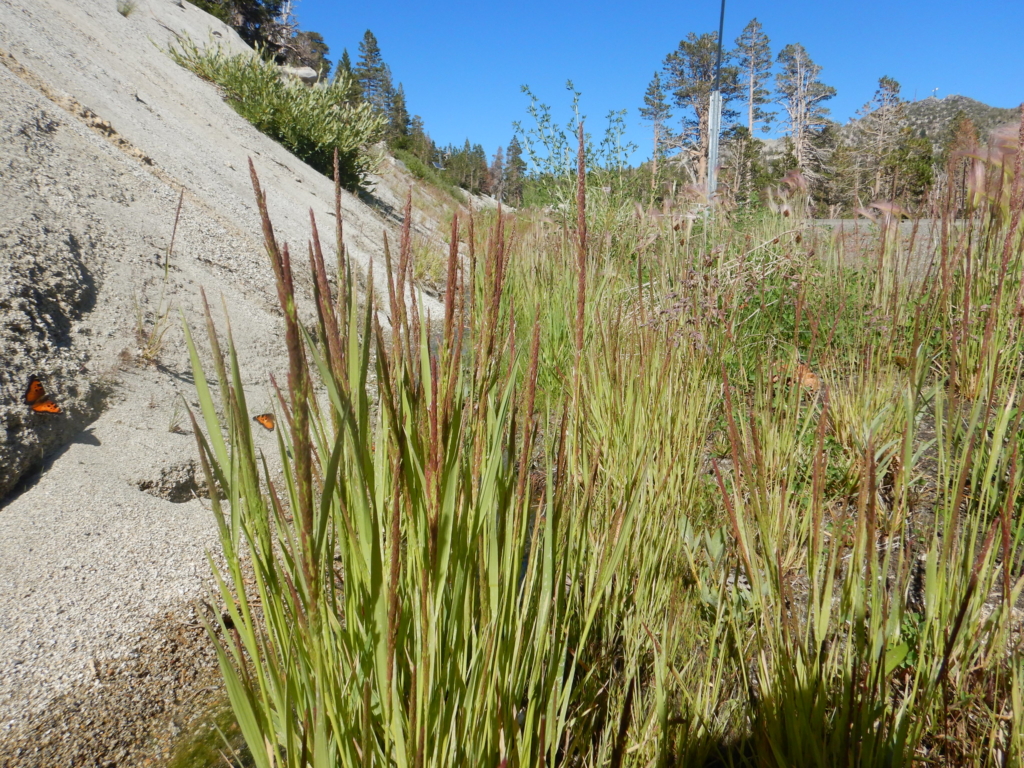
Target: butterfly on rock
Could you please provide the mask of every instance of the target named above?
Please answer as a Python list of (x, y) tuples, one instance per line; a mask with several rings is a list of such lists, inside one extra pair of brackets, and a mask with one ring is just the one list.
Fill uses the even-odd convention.
[(43, 386), (36, 376), (32, 376), (29, 380), (27, 388), (24, 396), (24, 401), (33, 411), (38, 413), (59, 414), (63, 410), (52, 399), (46, 392)]

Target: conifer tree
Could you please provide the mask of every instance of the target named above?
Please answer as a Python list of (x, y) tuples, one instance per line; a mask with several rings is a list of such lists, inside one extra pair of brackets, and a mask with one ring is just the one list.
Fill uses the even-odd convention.
[(487, 189), (488, 194), (501, 202), (503, 198), (504, 172), (503, 148), (499, 146), (493, 158), (488, 172)]
[(351, 59), (346, 47), (343, 51), (341, 58), (336, 71), (343, 71), (351, 75), (353, 71)]
[(671, 114), (671, 109), (667, 101), (659, 73), (655, 72), (644, 96), (644, 106), (640, 108), (640, 116), (653, 125), (652, 180), (652, 187), (656, 182), (659, 158), (663, 153), (663, 147), (668, 137), (665, 131), (665, 125)]
[(903, 126), (895, 150), (888, 161), (891, 168), (891, 198), (906, 205), (915, 206), (926, 202), (927, 194), (935, 182), (933, 145), (922, 130), (917, 134), (908, 126)]
[(406, 149), (411, 129), (410, 117), (406, 105), (403, 85), (400, 83), (394, 92), (389, 105), (390, 109), (388, 115), (389, 121), (387, 135), (389, 146)]
[(750, 134), (754, 134), (756, 125), (761, 124), (763, 132), (768, 132), (775, 113), (764, 110), (762, 106), (770, 101), (770, 92), (765, 86), (770, 77), (773, 62), (769, 38), (763, 31), (759, 21), (754, 17), (746, 26), (736, 41), (736, 56), (741, 86), (747, 103), (747, 128)]
[(393, 83), (392, 73), (390, 67), (386, 63), (384, 66), (384, 73), (382, 81), (382, 87), (381, 108), (384, 114), (390, 116), (392, 112), (396, 92)]
[(735, 125), (724, 133), (722, 148), (722, 169), (720, 181), (738, 205), (746, 205), (755, 202), (760, 177), (764, 176), (761, 154), (762, 143), (751, 135), (745, 126)]
[(866, 104), (860, 112), (862, 119), (857, 123), (859, 144), (870, 179), (872, 200), (878, 198), (891, 181), (894, 168), (892, 160), (899, 147), (906, 116), (905, 102), (900, 95), (901, 86), (895, 79), (885, 76), (878, 80), (878, 87), (871, 101)]
[(203, 10), (215, 16), (234, 28), (246, 43), (252, 47), (263, 46), (276, 54), (280, 48), (279, 43), (285, 42), (295, 28), (291, 25), (278, 23), (285, 9), (283, 0), (197, 0), (196, 5)]
[[(700, 184), (706, 180), (709, 139), (708, 131), (710, 94), (714, 85), (717, 54), (717, 33), (706, 33), (699, 36), (691, 32), (664, 61), (665, 84), (670, 90), (675, 106), (683, 110), (682, 131), (674, 143), (680, 145), (688, 154), (695, 169), (694, 180)], [(732, 54), (724, 50), (720, 85), (723, 102), (722, 123), (736, 119), (737, 113), (726, 106), (739, 94), (738, 73), (735, 67), (726, 66)]]
[(484, 190), (488, 176), (488, 166), (485, 152), (482, 146), (478, 144), (473, 145), (467, 138), (462, 148), (451, 145), (445, 149), (445, 163), (444, 174), (456, 184), (474, 193), (478, 193)]
[(513, 205), (521, 205), (523, 200), (523, 194), (527, 165), (522, 156), (522, 148), (517, 136), (513, 136), (508, 145), (504, 167), (504, 180), (503, 187), (504, 199)]
[(481, 144), (475, 144), (471, 146), (470, 155), (470, 189), (475, 192), (479, 192), (483, 191), (488, 179), (488, 166), (486, 154)]
[(353, 71), (362, 91), (363, 98), (379, 113), (388, 115), (392, 88), (389, 67), (384, 63), (377, 40), (370, 30), (366, 30), (359, 46), (360, 57)]
[(426, 133), (424, 123), (422, 117), (418, 115), (414, 115), (411, 119), (410, 123), (408, 147), (410, 152), (424, 162), (431, 163), (435, 162), (436, 149), (431, 139)]
[(343, 49), (342, 55), (334, 71), (334, 82), (336, 83), (341, 78), (347, 78), (348, 86), (346, 93), (346, 101), (350, 103), (356, 103), (362, 99), (362, 89), (360, 84), (354, 73), (352, 64), (347, 49)]
[(797, 167), (809, 178), (815, 175), (821, 159), (814, 146), (814, 135), (829, 124), (829, 109), (822, 104), (836, 94), (835, 88), (822, 83), (819, 78), (821, 67), (813, 62), (802, 45), (797, 43), (788, 45), (778, 54), (777, 61), (781, 68), (776, 75), (776, 87), (778, 94), (778, 102), (787, 115), (785, 121)]
[(329, 50), (320, 33), (308, 31), (298, 31), (291, 38), (286, 47), (285, 60), (289, 65), (309, 67), (317, 71), (321, 79), (326, 79), (329, 75), (333, 63), (327, 58)]
[(976, 125), (963, 110), (959, 110), (954, 116), (943, 140), (939, 160), (940, 171), (945, 178), (951, 197), (950, 203), (956, 215), (961, 215), (966, 211), (968, 202), (968, 178), (973, 163), (967, 154), (977, 152), (980, 144), (980, 136)]
[(831, 219), (840, 218), (843, 213), (848, 212), (859, 205), (857, 201), (857, 186), (858, 180), (856, 147), (844, 140), (839, 126), (835, 123), (831, 123), (814, 136), (813, 142), (817, 156), (828, 160), (819, 166), (817, 177), (812, 180), (812, 193), (820, 216)]

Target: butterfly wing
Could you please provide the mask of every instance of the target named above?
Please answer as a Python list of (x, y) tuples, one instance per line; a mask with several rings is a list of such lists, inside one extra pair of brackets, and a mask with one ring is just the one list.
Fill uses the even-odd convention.
[(45, 391), (42, 385), (37, 378), (34, 376), (30, 378), (24, 397), (25, 403), (31, 406), (46, 397)]
[(47, 396), (46, 398), (37, 402), (31, 406), (33, 411), (41, 413), (50, 413), (54, 414), (61, 413), (61, 408), (49, 398)]
[(261, 414), (254, 417), (254, 421), (255, 421), (269, 431), (273, 431), (275, 427), (275, 419), (274, 414), (270, 413)]
[(25, 402), (34, 412), (56, 414), (61, 413), (61, 408), (47, 395), (43, 386), (37, 378), (34, 376), (30, 378), (24, 397)]

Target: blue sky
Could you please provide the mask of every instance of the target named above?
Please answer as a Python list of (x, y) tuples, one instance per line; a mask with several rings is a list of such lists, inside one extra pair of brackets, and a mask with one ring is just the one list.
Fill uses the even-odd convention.
[[(527, 83), (562, 122), (569, 117), (570, 96), (564, 86), (569, 78), (582, 93), (582, 109), (591, 132), (603, 133), (604, 117), (610, 109), (628, 109), (628, 136), (642, 147), (634, 161), (650, 156), (649, 130), (636, 112), (652, 74), (688, 32), (717, 31), (719, 0), (634, 3), (521, 1), (514, 4), (454, 1), (443, 4), (416, 2), (339, 2), (335, 0), (298, 0), (294, 8), (302, 27), (322, 33), (336, 62), (346, 47), (355, 63), (364, 30), (372, 29), (396, 80), (404, 84), (410, 113), (422, 115), (428, 131), (438, 144), (461, 143), (467, 138), (483, 145), (489, 155), (511, 138), (513, 120), (527, 121), (527, 98), (519, 89)], [(827, 0), (772, 3), (732, 0), (726, 6), (725, 42), (731, 44), (751, 17), (759, 18), (776, 54), (787, 43), (800, 41), (823, 70), (820, 78), (839, 92), (829, 105), (834, 119), (846, 121), (873, 95), (879, 76), (888, 75), (901, 82), (905, 99), (960, 94), (1000, 107), (1013, 107), (1024, 101), (1024, 47), (1021, 43), (1021, 0), (977, 0), (967, 3), (944, 0), (846, 3)]]

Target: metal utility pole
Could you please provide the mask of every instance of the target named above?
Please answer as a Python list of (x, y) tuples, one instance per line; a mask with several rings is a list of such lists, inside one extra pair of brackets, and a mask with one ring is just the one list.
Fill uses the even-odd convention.
[(725, 8), (725, 0), (721, 1), (720, 24), (717, 43), (717, 55), (714, 87), (710, 95), (709, 130), (709, 146), (707, 176), (707, 195), (709, 203), (713, 201), (717, 188), (717, 170), (719, 150), (719, 138), (721, 130), (722, 98), (720, 87), (721, 83), (721, 71)]

